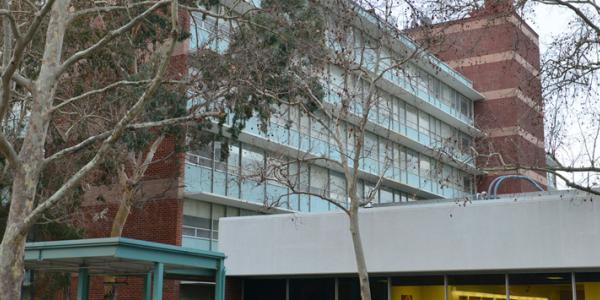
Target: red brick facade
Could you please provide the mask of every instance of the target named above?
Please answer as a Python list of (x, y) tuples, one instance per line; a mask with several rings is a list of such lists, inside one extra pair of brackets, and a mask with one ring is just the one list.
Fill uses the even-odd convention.
[[(123, 231), (124, 237), (177, 245), (181, 245), (181, 236), (183, 212), (183, 203), (182, 182), (184, 167), (184, 154), (176, 152), (176, 145), (181, 142), (172, 136), (164, 140), (157, 151), (154, 158), (156, 162), (149, 167), (141, 184), (142, 196), (138, 204), (134, 206), (128, 218)], [(84, 228), (86, 238), (106, 237), (110, 235), (111, 226), (118, 207), (117, 199), (118, 194), (112, 186), (104, 186), (92, 189), (86, 194), (82, 209), (84, 212), (79, 225)], [(128, 284), (119, 286), (116, 290), (119, 300), (140, 299), (143, 285), (142, 277), (118, 278)], [(102, 300), (104, 293), (103, 277), (91, 277), (89, 300)], [(165, 280), (163, 298), (169, 300), (179, 298), (179, 282), (172, 280)], [(172, 70), (184, 70), (186, 57), (182, 55), (174, 56), (171, 65)], [(72, 293), (76, 292), (76, 279), (74, 276), (72, 284)], [(99, 197), (105, 199), (104, 203), (97, 201)], [(75, 299), (75, 293), (71, 296)]]
[[(476, 141), (476, 147), (481, 156), (477, 158), (478, 168), (494, 169), (478, 179), (478, 191), (487, 190), (490, 181), (498, 175), (511, 174), (524, 174), (532, 177), (542, 185), (546, 185), (545, 173), (523, 170), (496, 170), (508, 167), (545, 167), (543, 115), (543, 105), (539, 78), (540, 58), (537, 35), (521, 18), (512, 11), (512, 0), (486, 0), (485, 8), (474, 12), (470, 18), (436, 25), (432, 32), (438, 43), (432, 48), (433, 52), (472, 81), (475, 89), (484, 95), (486, 99), (475, 103), (474, 109), (476, 126), (487, 136)], [(499, 193), (527, 192), (535, 190), (529, 182), (510, 182), (500, 189)]]

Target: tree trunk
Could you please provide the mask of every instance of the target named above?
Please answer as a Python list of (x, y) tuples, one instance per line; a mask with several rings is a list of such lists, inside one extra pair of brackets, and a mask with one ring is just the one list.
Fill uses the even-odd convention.
[(53, 4), (47, 29), (43, 59), (38, 78), (35, 82), (29, 127), (18, 155), (20, 164), (15, 171), (11, 192), (9, 213), (4, 235), (0, 244), (0, 299), (17, 300), (21, 298), (21, 289), (24, 273), (24, 250), (28, 231), (31, 224), (24, 222), (33, 209), (40, 174), (43, 167), (43, 162), (45, 151), (45, 145), (49, 122), (48, 112), (52, 106), (56, 88), (56, 69), (60, 64), (62, 52), (63, 41), (68, 21), (68, 7), (71, 0), (57, 0)]
[[(26, 231), (23, 222), (24, 217), (28, 215), (32, 209), (38, 181), (39, 165), (35, 163), (33, 164), (24, 164), (16, 173), (13, 181), (10, 208), (5, 231), (0, 248), (0, 299), (20, 299), (21, 295), (21, 290), (24, 273), (24, 259), (23, 255), (26, 241)], [(27, 147), (26, 152), (31, 151), (34, 147)]]
[[(350, 226), (350, 231), (352, 238), (353, 245), (354, 249), (358, 275), (359, 279), (361, 298), (363, 300), (371, 300), (371, 295), (369, 277), (362, 242), (361, 238), (359, 225), (358, 204), (356, 204), (357, 207), (351, 209), (349, 216)], [(355, 204), (351, 204), (354, 206)]]
[(130, 213), (134, 200), (135, 192), (133, 187), (128, 184), (128, 180), (127, 176), (123, 171), (119, 171), (118, 178), (119, 176), (119, 182), (121, 193), (121, 200), (116, 214), (113, 221), (111, 230), (110, 237), (119, 237), (121, 236), (128, 217)]
[[(122, 196), (118, 209), (113, 221), (111, 230), (110, 237), (121, 237), (125, 225), (133, 204), (134, 198), (134, 191), (132, 187), (127, 184), (127, 178), (125, 172), (119, 172), (119, 181), (121, 186)], [(114, 285), (109, 284), (104, 286), (104, 299), (116, 300), (118, 298), (116, 290)], [(116, 277), (112, 276), (104, 276), (104, 283), (112, 283), (116, 282)], [(121, 177), (125, 174), (125, 178)]]
[(8, 228), (4, 236), (4, 240), (0, 246), (0, 274), (0, 294), (2, 299), (21, 299), (21, 290), (24, 273), (24, 269), (23, 265), (24, 259), (23, 255), (26, 239), (24, 235), (16, 232), (16, 228)]

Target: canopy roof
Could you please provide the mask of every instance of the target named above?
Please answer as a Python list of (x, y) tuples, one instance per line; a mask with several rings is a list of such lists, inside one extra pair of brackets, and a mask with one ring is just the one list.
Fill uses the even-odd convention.
[(105, 238), (57, 241), (27, 243), (25, 251), (25, 269), (64, 272), (77, 272), (82, 268), (86, 268), (90, 275), (100, 274), (105, 275), (143, 275), (154, 269), (156, 263), (162, 263), (164, 267), (165, 277), (199, 277), (214, 276), (225, 258), (224, 253), (182, 247), (166, 244), (138, 240), (119, 237), (120, 238)]

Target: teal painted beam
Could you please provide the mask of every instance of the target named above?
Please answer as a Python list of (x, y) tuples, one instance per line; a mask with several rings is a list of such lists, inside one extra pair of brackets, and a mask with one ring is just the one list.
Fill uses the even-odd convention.
[(147, 272), (144, 281), (144, 285), (143, 289), (142, 298), (144, 300), (151, 300), (152, 294), (152, 274), (151, 272)]
[(88, 269), (84, 267), (80, 267), (78, 275), (77, 294), (77, 300), (86, 300), (88, 299), (89, 291), (89, 276)]
[(118, 248), (117, 246), (110, 245), (108, 246), (84, 247), (78, 248), (59, 248), (37, 249), (30, 249), (26, 248), (25, 253), (25, 260), (44, 260), (51, 259), (74, 258), (99, 257), (114, 256)]
[(164, 268), (164, 264), (162, 263), (156, 262), (155, 265), (153, 275), (154, 279), (153, 288), (153, 300), (162, 300), (163, 280)]
[(219, 260), (218, 265), (218, 267), (215, 278), (215, 290), (214, 294), (215, 296), (215, 300), (224, 300), (225, 288), (225, 273), (224, 262), (223, 260)]
[(168, 269), (164, 272), (169, 275), (171, 274), (174, 275), (180, 275), (199, 276), (205, 276), (209, 277), (215, 276), (216, 272), (217, 271), (205, 269)]
[(170, 264), (186, 266), (216, 270), (217, 266), (217, 261), (222, 258), (195, 256), (191, 256), (185, 253), (181, 253), (170, 251), (166, 251), (162, 252), (147, 248), (122, 246), (118, 248), (115, 254), (115, 257), (131, 260), (137, 260), (159, 262), (166, 264)]

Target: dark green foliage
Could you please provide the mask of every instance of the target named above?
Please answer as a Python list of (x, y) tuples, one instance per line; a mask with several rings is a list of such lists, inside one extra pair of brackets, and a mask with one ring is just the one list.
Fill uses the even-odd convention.
[(255, 115), (260, 119), (262, 130), (266, 130), (266, 124), (271, 115), (272, 104), (293, 103), (299, 101), (310, 101), (309, 92), (322, 99), (324, 93), (319, 81), (319, 74), (321, 70), (320, 59), (325, 55), (324, 36), (324, 23), (321, 10), (316, 3), (304, 0), (268, 0), (262, 2), (262, 9), (248, 16), (231, 35), (229, 48), (222, 55), (209, 49), (200, 49), (190, 64), (200, 70), (202, 82), (213, 90), (226, 89), (222, 102), (224, 111), (233, 114), (232, 123), (228, 131), (231, 136), (236, 137), (246, 125), (246, 121)]

